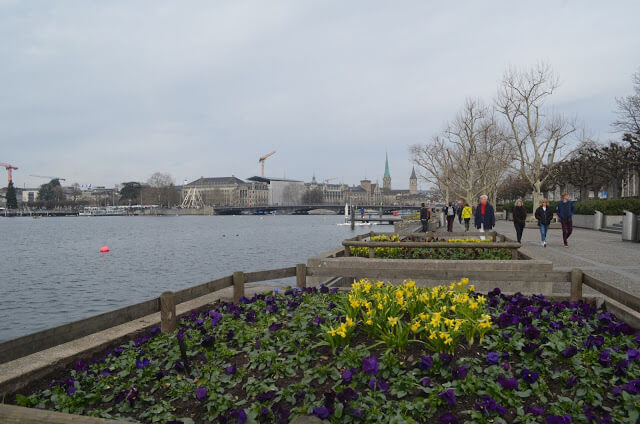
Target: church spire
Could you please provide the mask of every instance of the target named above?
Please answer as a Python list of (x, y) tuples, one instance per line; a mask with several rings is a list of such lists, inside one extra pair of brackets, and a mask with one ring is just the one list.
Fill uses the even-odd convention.
[(388, 154), (389, 153), (385, 152), (386, 156), (385, 165), (385, 171), (383, 179), (383, 188), (386, 192), (391, 190), (391, 178), (389, 169), (388, 158)]

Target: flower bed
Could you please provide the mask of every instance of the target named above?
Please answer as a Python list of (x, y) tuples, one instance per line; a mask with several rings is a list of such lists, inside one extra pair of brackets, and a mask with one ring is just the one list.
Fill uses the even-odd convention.
[[(409, 283), (396, 287), (362, 281), (349, 293), (337, 293), (324, 287), (253, 296), (237, 305), (217, 302), (210, 311), (191, 313), (174, 334), (161, 334), (158, 330), (111, 351), (92, 363), (77, 362), (73, 368), (28, 394), (14, 397), (18, 404), (105, 417), (130, 417), (147, 422), (287, 423), (297, 415), (314, 415), (334, 423), (364, 422), (507, 423), (635, 423), (640, 409), (640, 334), (608, 313), (582, 302), (553, 302), (541, 296), (504, 296), (496, 289), (483, 298), (462, 283), (426, 290)], [(407, 333), (406, 343), (396, 343), (399, 329)], [(442, 346), (429, 343), (432, 333), (442, 342)]]
[[(454, 239), (436, 238), (430, 237), (425, 240), (423, 239), (408, 237), (401, 237), (397, 235), (389, 236), (382, 235), (370, 237), (371, 242), (398, 242), (400, 246), (404, 242), (422, 241), (425, 242), (447, 242), (452, 243), (452, 247), (424, 248), (382, 247), (374, 247), (375, 258), (398, 259), (437, 259), (460, 260), (508, 260), (512, 259), (512, 254), (509, 249), (501, 248), (463, 248), (455, 247), (455, 243), (477, 243), (479, 244), (493, 241), (489, 239), (483, 240), (471, 238), (459, 239)], [(369, 247), (362, 247), (350, 246), (349, 250), (352, 256), (363, 257), (369, 257)]]

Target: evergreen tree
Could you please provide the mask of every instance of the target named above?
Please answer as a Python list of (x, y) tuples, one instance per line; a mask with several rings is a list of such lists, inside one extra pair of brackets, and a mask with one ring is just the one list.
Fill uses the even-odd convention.
[(10, 181), (7, 189), (6, 196), (6, 203), (7, 209), (17, 209), (18, 207), (17, 199), (16, 195), (16, 191), (13, 182), (14, 181)]

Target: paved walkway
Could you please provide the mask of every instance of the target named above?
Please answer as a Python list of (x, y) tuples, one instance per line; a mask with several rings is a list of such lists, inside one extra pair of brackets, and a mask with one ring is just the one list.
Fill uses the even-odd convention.
[[(552, 261), (556, 270), (570, 270), (574, 268), (580, 268), (599, 279), (615, 284), (620, 288), (635, 294), (640, 293), (640, 243), (628, 242), (623, 242), (619, 234), (606, 233), (587, 229), (575, 228), (569, 240), (569, 248), (563, 248), (562, 229), (549, 229), (547, 236), (547, 248), (542, 247), (540, 241), (540, 234), (538, 228), (526, 228), (523, 234), (522, 245), (522, 252), (534, 258)], [(515, 230), (512, 222), (499, 220), (496, 225), (496, 230), (512, 239), (516, 238)], [(459, 225), (456, 219), (453, 231), (464, 231), (464, 225)]]

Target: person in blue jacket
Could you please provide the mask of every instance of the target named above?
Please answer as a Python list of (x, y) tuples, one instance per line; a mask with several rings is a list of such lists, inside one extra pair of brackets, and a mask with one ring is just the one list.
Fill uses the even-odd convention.
[(558, 203), (556, 213), (558, 218), (561, 222), (563, 235), (564, 247), (567, 248), (568, 246), (568, 239), (572, 233), (572, 216), (574, 213), (574, 206), (573, 202), (569, 200), (569, 193), (563, 193), (562, 196), (563, 200)]
[[(492, 205), (488, 203), (488, 196), (482, 195), (480, 198), (480, 203), (477, 205), (474, 216), (474, 222), (475, 226), (480, 232), (489, 231), (495, 226), (495, 216), (494, 209)], [(484, 235), (480, 238), (484, 240)]]

